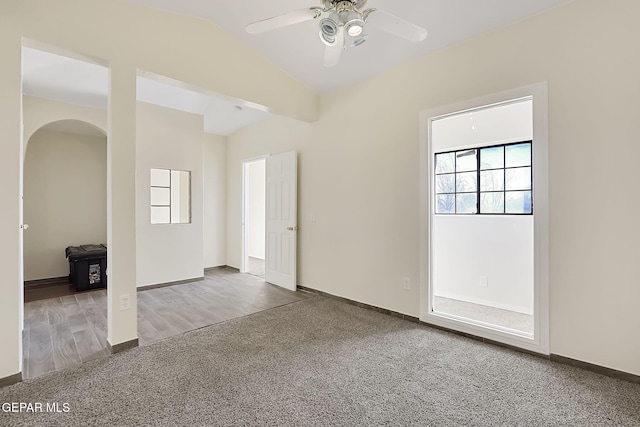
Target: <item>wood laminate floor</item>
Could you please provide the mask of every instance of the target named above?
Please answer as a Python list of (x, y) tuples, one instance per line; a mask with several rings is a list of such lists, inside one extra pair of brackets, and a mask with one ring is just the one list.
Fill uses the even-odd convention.
[(265, 261), (266, 260), (252, 257), (248, 257), (248, 269), (247, 273), (256, 276), (264, 278), (265, 276)]
[[(138, 333), (140, 345), (147, 345), (172, 336), (231, 319), (309, 298), (314, 295), (300, 291), (294, 292), (266, 283), (263, 279), (227, 268), (220, 268), (206, 273), (204, 281), (147, 290), (138, 292)], [(23, 378), (32, 378), (90, 360), (109, 355), (106, 345), (107, 329), (107, 311), (106, 290), (100, 290), (25, 303), (25, 327), (23, 333)]]
[[(30, 287), (32, 286), (25, 287), (24, 294), (24, 302), (27, 303), (40, 300), (62, 297), (79, 293), (69, 281), (43, 286)], [(90, 292), (89, 290), (84, 292)]]

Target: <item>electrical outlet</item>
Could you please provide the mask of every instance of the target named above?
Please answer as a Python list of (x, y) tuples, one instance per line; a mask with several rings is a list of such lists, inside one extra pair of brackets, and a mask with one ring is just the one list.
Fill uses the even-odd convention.
[(120, 296), (120, 310), (123, 311), (131, 308), (130, 294), (124, 294)]
[(316, 222), (316, 214), (317, 213), (313, 212), (310, 214), (310, 218), (311, 222)]
[(483, 287), (488, 287), (488, 277), (486, 276), (480, 276), (480, 286)]
[(411, 288), (411, 282), (409, 277), (404, 277), (403, 280), (403, 289), (406, 290), (410, 290)]

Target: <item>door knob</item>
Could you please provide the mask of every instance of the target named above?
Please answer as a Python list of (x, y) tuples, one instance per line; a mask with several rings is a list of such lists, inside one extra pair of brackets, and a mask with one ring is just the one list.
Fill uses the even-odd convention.
[(289, 231), (293, 231), (295, 229), (292, 227), (287, 227), (288, 232)]
[(295, 231), (293, 230), (298, 231), (299, 229), (299, 227), (297, 226), (293, 227), (287, 227), (287, 230), (290, 231)]
[(28, 224), (25, 224), (21, 225), (21, 227), (24, 231), (25, 230), (29, 229), (29, 225)]

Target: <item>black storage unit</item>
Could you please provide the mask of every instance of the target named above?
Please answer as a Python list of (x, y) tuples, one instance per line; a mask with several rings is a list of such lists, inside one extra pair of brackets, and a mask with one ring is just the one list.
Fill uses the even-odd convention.
[(66, 257), (68, 259), (70, 268), (70, 281), (74, 286), (76, 291), (82, 291), (107, 287), (107, 277), (106, 273), (107, 263), (107, 248), (105, 244), (97, 245), (93, 244), (91, 245), (83, 245), (75, 247), (67, 247), (65, 251)]

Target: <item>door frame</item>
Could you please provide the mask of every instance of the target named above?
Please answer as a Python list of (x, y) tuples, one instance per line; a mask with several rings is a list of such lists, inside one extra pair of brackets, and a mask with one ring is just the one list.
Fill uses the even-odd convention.
[[(427, 110), (420, 112), (420, 321), (542, 354), (549, 355), (549, 219), (548, 204), (549, 196), (548, 183), (549, 179), (548, 152), (548, 86), (546, 81)], [(483, 107), (488, 107), (527, 98), (533, 99), (533, 184), (535, 193), (534, 228), (534, 331), (533, 338), (510, 333), (497, 328), (433, 311), (433, 257), (432, 238), (434, 204), (433, 161), (434, 152), (431, 142), (431, 122), (436, 119)]]
[[(247, 206), (247, 179), (248, 165), (260, 161), (265, 161), (265, 183), (266, 181), (266, 164), (270, 155), (268, 154), (258, 156), (245, 159), (242, 162), (242, 217), (241, 226), (242, 230), (241, 251), (242, 256), (240, 268), (241, 273), (248, 273), (248, 253), (247, 249), (248, 243), (247, 220), (248, 213)], [(267, 253), (265, 249), (265, 264), (266, 262)], [(266, 202), (265, 204), (265, 215), (266, 213)], [(265, 227), (266, 225), (266, 217), (265, 219)]]

